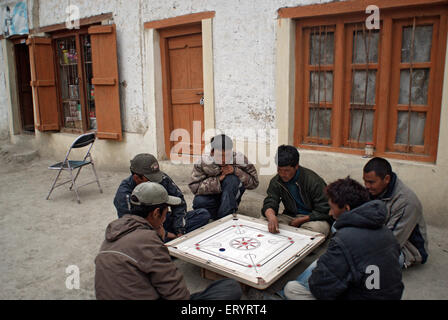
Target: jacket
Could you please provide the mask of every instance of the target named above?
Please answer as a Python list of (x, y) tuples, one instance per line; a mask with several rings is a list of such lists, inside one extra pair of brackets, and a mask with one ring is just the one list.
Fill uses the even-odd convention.
[[(187, 212), (187, 207), (186, 202), (183, 195), (181, 191), (171, 178), (163, 172), (163, 177), (160, 183), (167, 191), (169, 195), (177, 197), (181, 199), (181, 204), (174, 206), (170, 206), (171, 210), (169, 214), (174, 217), (173, 224), (172, 228), (178, 233), (185, 234), (185, 216)], [(116, 193), (114, 200), (114, 204), (117, 210), (117, 213), (119, 218), (126, 214), (130, 214), (130, 208), (128, 202), (128, 197), (130, 197), (134, 188), (137, 186), (131, 174), (130, 176), (122, 181)]]
[(428, 256), (428, 243), (426, 231), (426, 224), (424, 219), (422, 206), (419, 200), (413, 191), (409, 188), (399, 179), (395, 173), (392, 172), (391, 181), (384, 194), (380, 195), (378, 199), (380, 199), (385, 202), (388, 214), (386, 224), (396, 237), (405, 258), (404, 265), (407, 267), (415, 263), (426, 263)]
[[(198, 195), (220, 194), (222, 192), (219, 177), (222, 171), (220, 166), (214, 162), (213, 156), (208, 155), (203, 155), (198, 163), (195, 164), (191, 175), (191, 182), (189, 183), (189, 187), (193, 194)], [(251, 190), (257, 188), (259, 183), (257, 172), (255, 166), (247, 161), (249, 160), (241, 153), (237, 152), (233, 152), (233, 161), (234, 173), (241, 181), (245, 189)]]
[(95, 290), (97, 299), (115, 299), (152, 300), (160, 298), (174, 300), (189, 299), (190, 295), (182, 275), (171, 260), (168, 251), (156, 232), (144, 218), (134, 215), (126, 215), (110, 223), (106, 228), (105, 239), (95, 260)]
[(318, 299), (348, 299), (353, 300), (376, 299), (401, 299), (403, 288), (401, 267), (399, 263), (400, 248), (393, 234), (384, 224), (386, 220), (387, 212), (384, 202), (376, 200), (368, 202), (361, 206), (350, 211), (342, 213), (335, 223), (336, 232), (330, 242), (327, 250), (319, 259), (309, 279), (309, 287), (312, 294)]
[[(332, 223), (332, 219), (329, 215), (329, 209), (328, 200), (324, 192), (326, 185), (325, 181), (313, 171), (301, 166), (299, 167), (300, 173), (296, 183), (300, 191), (302, 199), (307, 210), (311, 212), (309, 216), (311, 221), (316, 221), (323, 220)], [(298, 210), (297, 205), (293, 197), (288, 190), (286, 185), (277, 174), (277, 175), (272, 178), (267, 189), (267, 196), (264, 200), (261, 212), (264, 217), (267, 208), (271, 208), (278, 214), (280, 201), (282, 202), (285, 208), (283, 214), (287, 214), (294, 217), (298, 214)]]

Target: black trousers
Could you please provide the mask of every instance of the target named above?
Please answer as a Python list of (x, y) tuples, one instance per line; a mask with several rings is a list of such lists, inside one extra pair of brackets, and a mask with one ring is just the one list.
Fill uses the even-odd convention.
[(214, 282), (207, 287), (204, 291), (192, 294), (190, 297), (191, 300), (241, 300), (242, 292), (240, 284), (236, 281), (232, 279), (221, 279)]

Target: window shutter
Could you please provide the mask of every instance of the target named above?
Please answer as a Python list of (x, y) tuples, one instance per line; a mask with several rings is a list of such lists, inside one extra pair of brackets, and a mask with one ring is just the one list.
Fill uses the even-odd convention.
[(36, 110), (35, 126), (40, 131), (44, 131), (59, 130), (59, 118), (57, 94), (55, 75), (54, 58), (54, 54), (52, 44), (52, 40), (49, 38), (37, 37), (27, 38), (26, 44), (29, 46), (30, 57), (31, 77), (30, 83), (33, 93), (33, 99)]
[(92, 60), (93, 76), (92, 83), (95, 87), (95, 103), (97, 123), (97, 137), (103, 139), (122, 140), (122, 134), (120, 108), (118, 72), (116, 40), (116, 29), (115, 25), (100, 25), (91, 27), (87, 30), (90, 35), (92, 52)]

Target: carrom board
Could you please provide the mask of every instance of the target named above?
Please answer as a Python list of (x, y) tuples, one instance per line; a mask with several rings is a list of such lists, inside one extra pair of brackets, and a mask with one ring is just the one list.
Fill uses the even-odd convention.
[(216, 221), (165, 244), (171, 255), (186, 261), (259, 289), (264, 289), (268, 287), (322, 243), (325, 239), (323, 234), (279, 224), (280, 233), (276, 234), (269, 233), (266, 220), (239, 215), (235, 217), (230, 215)]

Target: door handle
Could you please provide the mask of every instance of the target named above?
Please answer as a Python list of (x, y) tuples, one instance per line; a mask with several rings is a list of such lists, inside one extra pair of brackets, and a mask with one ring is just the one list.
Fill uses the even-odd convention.
[(203, 95), (205, 93), (203, 92), (200, 92), (196, 93), (196, 95)]

